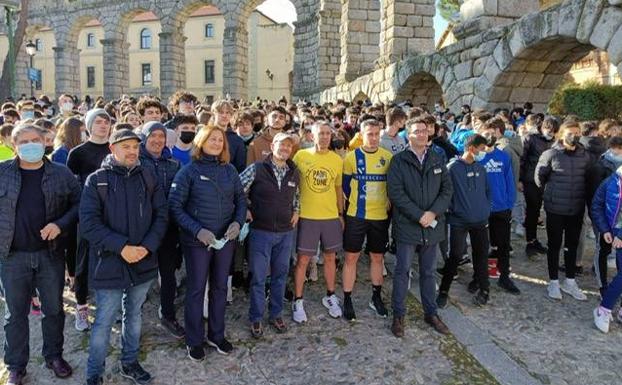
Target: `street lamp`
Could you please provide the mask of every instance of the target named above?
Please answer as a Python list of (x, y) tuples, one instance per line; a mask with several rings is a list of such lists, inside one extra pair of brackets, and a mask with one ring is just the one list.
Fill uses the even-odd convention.
[(32, 40), (29, 40), (25, 47), (26, 47), (26, 51), (30, 58), (30, 66), (29, 73), (31, 89), (31, 96), (34, 96), (34, 82), (32, 77), (33, 67), (33, 59), (36, 52), (36, 46), (33, 42)]

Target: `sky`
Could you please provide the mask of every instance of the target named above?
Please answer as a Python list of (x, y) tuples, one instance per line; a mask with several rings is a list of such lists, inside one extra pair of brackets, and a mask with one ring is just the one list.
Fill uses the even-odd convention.
[[(266, 0), (263, 4), (258, 7), (260, 11), (276, 21), (281, 23), (284, 22), (291, 24), (296, 20), (296, 12), (292, 3), (288, 0)], [(437, 41), (444, 30), (447, 26), (447, 22), (438, 15), (434, 19), (435, 37), (435, 41)]]

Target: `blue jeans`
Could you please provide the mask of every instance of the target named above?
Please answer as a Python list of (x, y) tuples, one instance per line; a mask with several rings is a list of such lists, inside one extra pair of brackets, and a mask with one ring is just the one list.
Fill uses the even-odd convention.
[(394, 317), (403, 317), (406, 313), (405, 302), (408, 290), (409, 271), (412, 265), (412, 256), (417, 252), (419, 259), (419, 282), (422, 305), (426, 316), (432, 316), (437, 314), (437, 306), (435, 301), (436, 293), (435, 268), (436, 268), (437, 244), (429, 245), (422, 245), (406, 244), (397, 240), (396, 262), (393, 280), (392, 305)]
[(3, 287), (6, 304), (4, 327), (5, 334), (4, 349), (4, 362), (10, 371), (18, 371), (26, 368), (29, 358), (29, 323), (28, 318), (33, 290), (38, 287), (42, 313), (42, 333), (43, 339), (42, 354), (46, 360), (51, 360), (62, 356), (64, 339), (63, 333), (65, 316), (63, 308), (64, 266), (64, 259), (60, 257), (52, 257), (46, 249), (38, 252), (13, 252), (4, 260), (0, 260), (0, 281)]
[[(622, 294), (622, 271), (618, 268), (617, 273), (613, 279), (608, 285), (600, 305), (610, 310), (614, 307), (616, 301)], [(622, 249), (615, 249), (617, 266), (621, 266), (622, 260)], [(614, 231), (614, 235), (619, 238), (622, 238), (622, 230), (617, 229)]]
[(87, 365), (87, 378), (100, 377), (104, 373), (105, 359), (107, 354), (112, 326), (121, 307), (123, 312), (122, 325), (122, 344), (121, 363), (125, 365), (136, 362), (138, 358), (142, 318), (142, 306), (153, 280), (125, 289), (101, 290), (95, 290), (96, 306), (96, 314), (90, 337), (89, 355)]
[(251, 273), (249, 322), (258, 322), (262, 320), (265, 306), (265, 289), (266, 275), (270, 273), (270, 320), (280, 317), (283, 309), (283, 303), (287, 278), (288, 277), (290, 256), (293, 241), (294, 231), (279, 233), (252, 229), (249, 236), (249, 269)]

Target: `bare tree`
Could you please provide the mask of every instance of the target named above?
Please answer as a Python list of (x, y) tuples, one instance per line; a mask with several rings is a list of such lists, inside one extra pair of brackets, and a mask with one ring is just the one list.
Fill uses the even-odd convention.
[[(0, 77), (0, 101), (5, 100), (8, 96), (17, 96), (10, 94), (16, 90), (11, 90), (11, 83), (12, 69), (10, 68), (11, 64), (16, 62), (18, 53), (21, 47), (26, 34), (28, 9), (29, 0), (20, 0), (21, 6), (13, 41), (13, 49), (8, 51), (2, 69), (2, 74)], [(25, 74), (20, 75), (25, 77)], [(13, 57), (10, 57), (11, 53)]]

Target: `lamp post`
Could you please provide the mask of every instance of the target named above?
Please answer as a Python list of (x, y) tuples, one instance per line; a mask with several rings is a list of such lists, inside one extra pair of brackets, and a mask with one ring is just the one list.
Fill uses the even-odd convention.
[(34, 56), (36, 52), (36, 46), (33, 42), (32, 40), (29, 40), (25, 47), (26, 47), (26, 51), (29, 56), (30, 60), (29, 76), (30, 80), (31, 92), (31, 97), (34, 96), (34, 81), (32, 77), (33, 67), (33, 62)]

